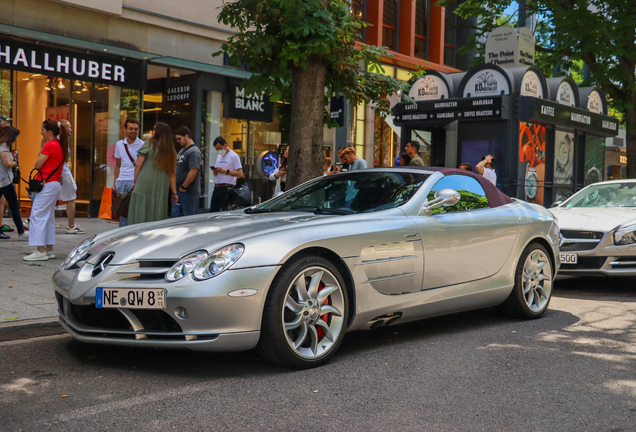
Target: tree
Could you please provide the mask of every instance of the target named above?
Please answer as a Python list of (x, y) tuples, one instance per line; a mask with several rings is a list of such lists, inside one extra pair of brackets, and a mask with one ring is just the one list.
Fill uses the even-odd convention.
[(406, 84), (381, 74), (379, 59), (381, 54), (388, 54), (381, 48), (365, 45), (355, 47), (359, 32), (365, 24), (351, 11), (351, 0), (238, 0), (224, 3), (218, 20), (238, 31), (213, 55), (229, 54), (231, 65), (248, 64), (253, 74), (244, 84), (247, 93), (263, 93), (271, 95), (270, 100), (291, 102), (290, 144), (288, 186), (294, 186), (322, 174), (322, 155), (323, 131), (326, 115), (325, 107), (331, 94), (341, 94), (353, 104), (374, 102), (379, 112), (388, 113), (390, 106), (386, 97), (401, 89), (406, 89)]
[[(584, 61), (591, 71), (591, 78), (584, 85), (599, 85), (610, 98), (610, 105), (615, 109), (622, 112), (626, 128), (627, 160), (627, 175), (631, 178), (636, 177), (636, 84), (635, 79), (636, 57), (636, 2), (632, 0), (525, 0), (526, 15), (537, 13), (540, 36), (536, 38), (537, 61), (544, 70), (549, 69), (549, 65), (558, 65), (567, 71), (577, 61)], [(504, 10), (516, 1), (510, 0), (467, 0), (457, 8), (456, 13), (464, 18), (478, 16), (477, 34), (472, 41), (471, 48), (484, 48), (479, 46), (480, 38), (497, 26), (497, 19), (502, 17)], [(442, 0), (437, 4), (442, 4), (447, 0)]]

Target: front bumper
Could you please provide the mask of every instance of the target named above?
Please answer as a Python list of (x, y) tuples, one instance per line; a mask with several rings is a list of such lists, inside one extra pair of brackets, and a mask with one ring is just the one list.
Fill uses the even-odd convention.
[[(259, 340), (263, 308), (268, 289), (278, 267), (272, 266), (255, 268), (231, 269), (208, 281), (195, 281), (188, 277), (174, 283), (167, 282), (162, 278), (148, 279), (131, 271), (135, 263), (129, 265), (108, 267), (106, 272), (93, 280), (80, 281), (77, 276), (82, 269), (71, 271), (59, 269), (54, 276), (54, 282), (60, 323), (72, 336), (81, 342), (159, 348), (186, 349), (197, 351), (239, 351), (253, 349)], [(117, 308), (95, 308), (95, 292), (97, 287), (112, 288), (166, 288), (166, 309), (160, 310)], [(245, 288), (255, 289), (257, 293), (247, 297), (230, 297), (227, 293)], [(183, 309), (187, 309), (187, 317), (183, 317)]]
[[(577, 254), (577, 264), (571, 264), (562, 262), (559, 273), (565, 275), (591, 275), (589, 274), (624, 276), (629, 276), (636, 275), (636, 245), (614, 246), (612, 239), (612, 232), (607, 233), (600, 233), (602, 237), (599, 235), (596, 243), (589, 241), (593, 239), (579, 239), (579, 243), (573, 242), (577, 239), (566, 239), (561, 249), (561, 254)], [(564, 233), (569, 230), (563, 230)]]

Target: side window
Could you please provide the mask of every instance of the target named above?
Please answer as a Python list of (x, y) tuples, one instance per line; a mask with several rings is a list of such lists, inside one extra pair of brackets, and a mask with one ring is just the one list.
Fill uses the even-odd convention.
[(462, 211), (472, 210), (489, 207), (489, 203), (484, 190), (477, 180), (467, 176), (461, 175), (450, 175), (441, 179), (435, 184), (428, 197), (429, 201), (433, 200), (435, 194), (438, 190), (447, 188), (452, 189), (460, 193), (461, 197), (460, 201), (455, 205), (448, 207), (438, 207), (433, 210), (433, 214), (437, 214)]

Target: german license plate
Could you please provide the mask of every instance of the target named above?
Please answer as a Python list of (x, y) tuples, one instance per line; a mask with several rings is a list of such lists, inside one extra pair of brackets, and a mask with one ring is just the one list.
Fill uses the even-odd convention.
[(98, 287), (96, 290), (96, 308), (124, 308), (147, 309), (166, 309), (166, 289), (141, 289), (107, 288)]
[(578, 255), (573, 253), (560, 253), (560, 258), (561, 264), (577, 264), (577, 261)]

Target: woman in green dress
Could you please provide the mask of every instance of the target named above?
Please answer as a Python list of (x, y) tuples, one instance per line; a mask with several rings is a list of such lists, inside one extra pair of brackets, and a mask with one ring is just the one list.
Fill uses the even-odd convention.
[(171, 190), (173, 203), (177, 202), (175, 173), (176, 169), (176, 153), (172, 141), (172, 136), (169, 126), (165, 123), (160, 122), (155, 125), (151, 139), (139, 149), (135, 167), (134, 180), (128, 215), (128, 225), (161, 220), (168, 218), (168, 203), (166, 199), (167, 192)]

